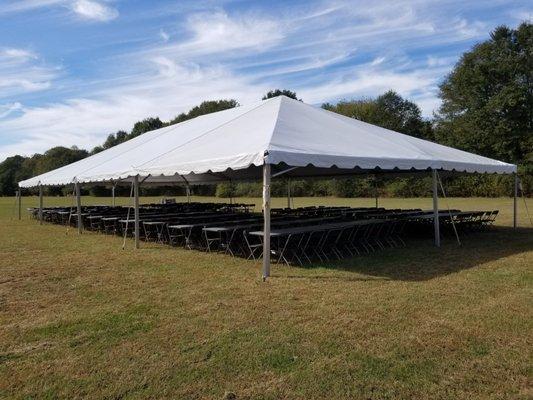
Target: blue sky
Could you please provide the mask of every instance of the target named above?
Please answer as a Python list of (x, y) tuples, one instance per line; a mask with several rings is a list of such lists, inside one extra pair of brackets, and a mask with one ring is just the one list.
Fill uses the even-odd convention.
[(152, 115), (167, 120), (204, 100), (235, 97), (242, 105), (258, 101), (265, 92), (274, 88), (288, 88), (295, 91), (306, 103), (317, 104), (328, 101), (376, 96), (391, 88), (419, 104), (427, 117), (438, 107), (438, 85), (465, 51), (488, 37), (490, 31), (499, 24), (516, 25), (533, 17), (533, 4), (529, 1), (382, 0), (366, 1), (255, 1), (233, 0), (220, 1), (134, 0), (0, 0), (0, 161), (13, 154), (29, 155), (59, 145), (90, 149), (104, 141), (107, 135), (120, 129), (129, 130), (136, 121)]

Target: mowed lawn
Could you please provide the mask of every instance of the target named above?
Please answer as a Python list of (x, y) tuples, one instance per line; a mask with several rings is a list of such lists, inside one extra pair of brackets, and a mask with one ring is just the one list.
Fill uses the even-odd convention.
[[(405, 249), (392, 249), (331, 264), (303, 268), (274, 265), (271, 280), (261, 283), (259, 262), (145, 243), (136, 252), (130, 238), (122, 251), (122, 238), (91, 233), (78, 236), (74, 229), (30, 221), (25, 211), (22, 222), (14, 219), (14, 198), (0, 198), (0, 397), (10, 399), (130, 399), (153, 398), (184, 399), (221, 399), (234, 393), (237, 399), (528, 399), (532, 397), (533, 333), (533, 233), (520, 198), (520, 230), (512, 231), (512, 199), (449, 199), (452, 209), (500, 209), (496, 227), (489, 232), (465, 236), (459, 248), (452, 237), (444, 240), (442, 249), (433, 248), (431, 239), (409, 243)], [(324, 204), (373, 205), (373, 199), (295, 198), (295, 205)], [(431, 207), (431, 199), (379, 199), (384, 207)], [(45, 198), (45, 205), (72, 204), (70, 198)], [(83, 198), (84, 203), (109, 204), (110, 198)], [(35, 197), (24, 199), (24, 207), (38, 204)], [(273, 199), (274, 206), (285, 205), (285, 199)], [(260, 203), (259, 199), (240, 199), (236, 201)], [(529, 200), (528, 207), (533, 213), (533, 201)]]

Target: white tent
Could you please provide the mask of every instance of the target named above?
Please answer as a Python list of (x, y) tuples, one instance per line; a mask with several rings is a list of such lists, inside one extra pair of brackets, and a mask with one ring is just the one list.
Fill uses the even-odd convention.
[[(201, 182), (234, 179), (247, 179), (261, 176), (260, 168), (252, 172), (253, 166), (260, 167), (265, 163), (275, 165), (282, 163), (292, 166), (321, 169), (368, 170), (423, 170), (432, 169), (487, 173), (512, 173), (516, 171), (516, 166), (402, 134), (382, 128), (302, 103), (284, 96), (280, 96), (249, 106), (244, 106), (198, 117), (185, 122), (149, 132), (85, 159), (21, 182), (20, 187), (124, 180), (138, 175), (147, 182), (182, 181), (177, 175), (186, 176), (188, 182)], [(315, 171), (307, 169), (304, 174), (313, 175)], [(329, 171), (330, 175), (340, 171)]]
[[(198, 117), (188, 121), (149, 132), (116, 146), (74, 163), (21, 182), (19, 186), (23, 188), (42, 186), (105, 182), (127, 182), (166, 183), (170, 182), (203, 183), (232, 180), (257, 179), (263, 175), (265, 189), (264, 194), (265, 225), (269, 225), (269, 177), (284, 174), (295, 177), (346, 175), (367, 172), (418, 171), (452, 171), (507, 174), (516, 173), (516, 166), (382, 128), (318, 108), (282, 95), (253, 105), (239, 107)], [(268, 239), (265, 234), (265, 248), (269, 248)], [(265, 251), (265, 260), (270, 252)]]

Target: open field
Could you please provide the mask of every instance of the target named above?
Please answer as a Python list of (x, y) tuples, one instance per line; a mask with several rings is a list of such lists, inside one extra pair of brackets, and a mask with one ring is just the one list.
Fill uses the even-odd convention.
[[(219, 399), (231, 391), (240, 399), (524, 399), (532, 398), (533, 332), (533, 233), (520, 198), (520, 230), (509, 229), (512, 222), (512, 199), (449, 199), (450, 207), (464, 209), (501, 209), (493, 231), (463, 237), (464, 246), (458, 247), (452, 238), (444, 239), (442, 249), (433, 248), (431, 239), (409, 243), (406, 249), (393, 249), (336, 263), (304, 268), (273, 265), (271, 280), (261, 283), (259, 263), (217, 254), (209, 254), (146, 243), (136, 252), (130, 239), (123, 252), (121, 238), (90, 233), (78, 236), (74, 230), (29, 220), (24, 210), (22, 222), (14, 219), (15, 203), (13, 197), (0, 200), (0, 398), (18, 399), (93, 398), (118, 399), (162, 398)], [(374, 199), (295, 198), (295, 206), (321, 204), (374, 205)], [(379, 199), (384, 207), (431, 207), (431, 199)], [(45, 198), (45, 205), (71, 204), (71, 198)], [(110, 204), (110, 198), (83, 198), (83, 203)], [(24, 207), (37, 205), (37, 198), (24, 198)], [(273, 206), (285, 206), (286, 199), (273, 199)], [(260, 199), (236, 199), (258, 204)], [(533, 213), (533, 199), (528, 200), (529, 209)], [(117, 202), (128, 203), (130, 199), (120, 198)]]

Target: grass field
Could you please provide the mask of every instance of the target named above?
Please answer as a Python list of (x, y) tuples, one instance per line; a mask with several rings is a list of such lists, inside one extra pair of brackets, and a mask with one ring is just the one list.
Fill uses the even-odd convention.
[[(64, 227), (14, 218), (14, 198), (0, 198), (0, 397), (8, 399), (130, 399), (153, 398), (186, 399), (221, 399), (230, 392), (240, 399), (530, 399), (533, 358), (533, 232), (520, 201), (520, 230), (511, 230), (512, 199), (450, 199), (450, 208), (502, 210), (493, 231), (463, 237), (464, 246), (458, 248), (452, 237), (444, 240), (442, 249), (433, 248), (431, 239), (408, 243), (408, 248), (388, 250), (335, 263), (304, 268), (273, 265), (271, 280), (261, 283), (259, 262), (144, 243), (136, 252), (130, 240), (122, 251), (120, 238), (89, 233), (80, 236)], [(374, 205), (372, 199), (295, 199), (295, 205), (325, 204)], [(431, 199), (381, 199), (380, 206), (431, 208)], [(70, 204), (72, 199), (45, 198), (45, 205)], [(109, 204), (110, 198), (85, 198), (84, 203)], [(37, 205), (37, 198), (24, 198), (24, 207)], [(273, 206), (285, 205), (285, 199), (274, 199)], [(259, 203), (258, 199), (237, 199), (241, 201)]]

